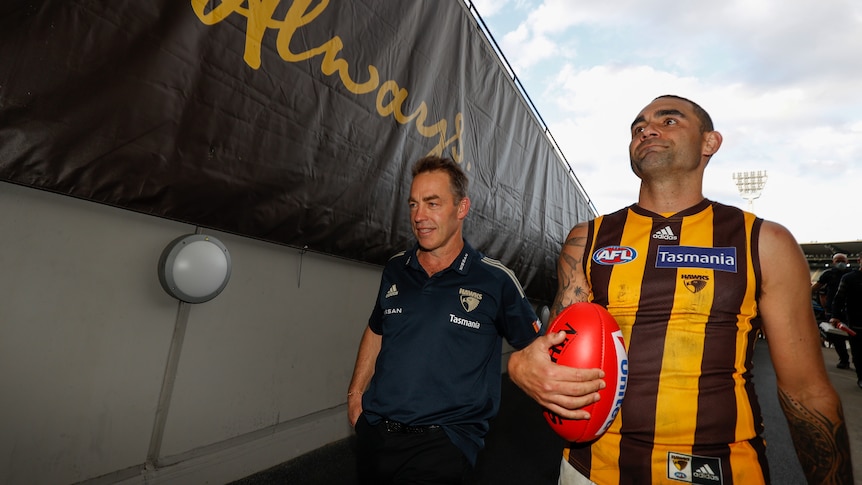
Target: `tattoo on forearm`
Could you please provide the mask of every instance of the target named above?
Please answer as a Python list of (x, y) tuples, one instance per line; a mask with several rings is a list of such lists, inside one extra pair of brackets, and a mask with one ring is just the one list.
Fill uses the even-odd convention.
[[(583, 260), (574, 257), (564, 248), (559, 258), (558, 271), (559, 286), (556, 298), (551, 308), (551, 318), (555, 317), (567, 307), (574, 303), (581, 301), (586, 301), (588, 294), (587, 290), (581, 285), (577, 284), (577, 279), (575, 276)], [(571, 237), (565, 242), (564, 246), (584, 247), (586, 238), (582, 237)]]
[(575, 275), (577, 266), (581, 263), (579, 261), (564, 253), (560, 256), (558, 272), (559, 286), (558, 296), (564, 298), (570, 292), (579, 290), (575, 285), (576, 281)]
[(780, 404), (788, 422), (792, 439), (803, 470), (809, 483), (844, 485), (852, 485), (853, 481), (848, 431), (843, 420), (843, 411), (839, 408), (839, 418), (835, 422), (815, 409), (809, 409), (779, 388), (778, 392)]

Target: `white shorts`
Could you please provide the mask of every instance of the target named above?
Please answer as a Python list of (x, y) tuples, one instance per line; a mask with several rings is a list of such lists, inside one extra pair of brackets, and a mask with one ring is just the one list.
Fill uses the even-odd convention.
[(558, 485), (597, 485), (579, 472), (564, 458), (561, 459), (560, 472), (558, 483)]

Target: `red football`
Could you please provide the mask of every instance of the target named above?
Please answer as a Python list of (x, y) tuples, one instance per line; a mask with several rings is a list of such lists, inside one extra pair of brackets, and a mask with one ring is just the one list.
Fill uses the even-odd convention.
[(606, 387), (599, 391), (600, 400), (583, 408), (591, 414), (591, 418), (587, 420), (577, 420), (565, 419), (547, 410), (543, 411), (544, 417), (557, 434), (571, 442), (586, 442), (591, 441), (602, 435), (609, 427), (619, 411), (626, 390), (628, 365), (623, 336), (615, 319), (604, 307), (591, 302), (575, 303), (567, 308), (552, 322), (546, 333), (564, 331), (567, 335), (565, 341), (549, 349), (551, 360), (558, 364), (579, 368), (601, 368), (605, 373)]

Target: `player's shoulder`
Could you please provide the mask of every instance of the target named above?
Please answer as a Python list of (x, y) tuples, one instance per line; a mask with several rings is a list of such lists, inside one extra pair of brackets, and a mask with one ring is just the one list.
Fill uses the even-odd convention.
[(562, 244), (561, 253), (570, 255), (579, 259), (581, 254), (585, 251), (585, 247), (589, 238), (591, 230), (591, 225), (597, 220), (601, 220), (601, 215), (599, 218), (578, 223), (571, 229)]
[(499, 260), (492, 258), (486, 255), (479, 253), (478, 264), (477, 266), (484, 272), (486, 272), (493, 277), (493, 279), (503, 284), (511, 284), (515, 286), (519, 292), (524, 293), (516, 273)]
[(402, 267), (408, 264), (411, 258), (415, 253), (409, 250), (404, 250), (398, 252), (391, 255), (384, 265), (384, 269), (393, 269), (397, 268)]
[(801, 248), (792, 234), (786, 227), (779, 223), (768, 220), (763, 220), (761, 226), (759, 233), (759, 244), (762, 250), (782, 252), (790, 251), (794, 253), (801, 252)]
[(599, 216), (597, 218), (577, 223), (570, 231), (570, 237), (573, 235), (585, 235), (589, 231), (590, 225), (594, 223), (596, 220), (600, 220), (605, 216)]
[(503, 263), (499, 260), (480, 253), (477, 254), (477, 259), (481, 267), (486, 271), (500, 275), (504, 275), (513, 274), (511, 270)]
[(403, 260), (408, 255), (408, 251), (404, 250), (403, 250), (394, 254), (389, 257), (389, 261), (391, 261), (401, 259)]
[(765, 284), (770, 281), (784, 284), (789, 281), (797, 281), (804, 282), (806, 286), (810, 286), (810, 275), (807, 263), (802, 249), (790, 231), (782, 225), (772, 221), (764, 220), (760, 229), (757, 244), (762, 276)]

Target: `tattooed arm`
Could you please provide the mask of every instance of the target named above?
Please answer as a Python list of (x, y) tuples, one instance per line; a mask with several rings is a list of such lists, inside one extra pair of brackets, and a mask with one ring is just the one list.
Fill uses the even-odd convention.
[[(584, 419), (589, 417), (588, 413), (579, 409), (598, 400), (598, 390), (604, 387), (603, 372), (599, 369), (578, 369), (557, 365), (551, 362), (548, 349), (564, 340), (564, 333), (543, 336), (537, 339), (529, 346), (512, 354), (509, 360), (508, 369), (510, 378), (530, 396), (540, 404), (562, 417), (570, 419)], [(589, 290), (581, 262), (583, 257), (588, 224), (582, 223), (573, 228), (563, 246), (558, 262), (558, 290), (550, 313), (552, 321), (566, 307), (576, 302), (587, 301)]]
[[(788, 421), (792, 439), (802, 467), (810, 484), (853, 484), (848, 431), (842, 419), (831, 418), (795, 400), (780, 388), (778, 392), (782, 409)], [(839, 401), (838, 406), (839, 415), (843, 414)]]
[(588, 227), (587, 223), (581, 223), (571, 230), (564, 244), (559, 257), (557, 269), (558, 281), (558, 290), (551, 311), (550, 317), (551, 321), (567, 307), (574, 303), (587, 301), (589, 293), (588, 284), (583, 269), (583, 259)]
[(780, 225), (764, 221), (759, 238), (759, 252), (762, 278), (761, 293), (758, 303), (776, 376), (780, 403), (788, 422), (792, 439), (804, 473), (811, 484), (853, 484), (848, 434), (839, 397), (832, 386), (825, 369), (817, 327), (810, 302), (809, 271), (801, 250), (791, 234)]

